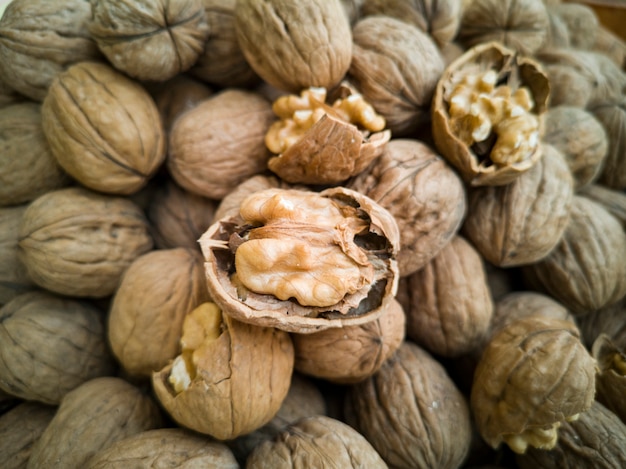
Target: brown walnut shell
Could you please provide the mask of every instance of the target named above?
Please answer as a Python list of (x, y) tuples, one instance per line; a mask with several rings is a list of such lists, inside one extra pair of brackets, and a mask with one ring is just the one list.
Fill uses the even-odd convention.
[(123, 272), (136, 257), (152, 249), (153, 241), (149, 233), (148, 223), (140, 208), (125, 198), (103, 195), (78, 187), (49, 192), (38, 198), (29, 205), (20, 223), (18, 253), (31, 278), (37, 285), (60, 294), (79, 297), (103, 297), (111, 295), (117, 286)]
[(204, 49), (209, 30), (201, 0), (180, 0), (176, 2), (170, 2), (166, 0), (149, 1), (141, 0), (111, 0), (104, 2), (92, 2), (92, 13), (88, 27), (99, 48), (115, 68), (139, 80), (165, 81), (187, 70), (194, 64)]
[(591, 312), (581, 317), (577, 317), (579, 326), (584, 342), (588, 349), (592, 349), (594, 343), (601, 334), (606, 334), (614, 345), (620, 349), (626, 350), (626, 298), (623, 299), (611, 305)]
[(36, 287), (29, 276), (26, 268), (20, 259), (18, 254), (19, 228), (22, 218), (27, 208), (27, 205), (20, 205), (20, 206), (0, 208), (0, 306), (8, 302), (15, 297)]
[(599, 184), (590, 184), (582, 189), (579, 194), (592, 200), (600, 204), (601, 205), (622, 224), (622, 225), (626, 230), (626, 193), (622, 191), (611, 189)]
[(592, 50), (607, 55), (621, 70), (626, 70), (626, 40), (619, 36), (613, 31), (600, 24), (596, 33), (596, 40), (593, 46)]
[(606, 130), (608, 141), (608, 149), (604, 163), (598, 182), (608, 187), (618, 190), (622, 190), (626, 189), (626, 165), (624, 156), (626, 153), (626, 99), (622, 99), (619, 104), (602, 106), (594, 109), (593, 114)]
[(549, 24), (547, 32), (547, 39), (541, 48), (564, 47), (570, 47), (569, 31), (567, 25), (563, 19), (554, 11), (552, 7), (548, 7), (547, 11), (548, 13)]
[(599, 370), (596, 379), (596, 399), (600, 402), (618, 417), (622, 422), (626, 423), (626, 402), (623, 397), (626, 390), (626, 356), (625, 349), (617, 347), (608, 335), (603, 333), (594, 342), (591, 351), (593, 356), (597, 361)]
[(23, 102), (27, 100), (27, 98), (21, 95), (17, 91), (13, 90), (0, 76), (0, 108), (2, 108)]
[(570, 47), (577, 49), (591, 49), (596, 41), (596, 36), (599, 26), (599, 21), (595, 12), (591, 6), (578, 3), (563, 3), (551, 6), (550, 11), (558, 15), (565, 24), (568, 30), (568, 34), (570, 41)]

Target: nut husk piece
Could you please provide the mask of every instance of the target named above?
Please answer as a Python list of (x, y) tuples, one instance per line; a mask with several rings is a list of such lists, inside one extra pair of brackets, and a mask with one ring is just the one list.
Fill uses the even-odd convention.
[(209, 28), (204, 12), (202, 0), (181, 0), (174, 2), (163, 0), (152, 1), (140, 0), (112, 0), (103, 2), (92, 2), (92, 13), (88, 27), (89, 31), (99, 48), (115, 68), (139, 80), (148, 80), (163, 81), (187, 70), (194, 64), (202, 52), (209, 33)]
[(30, 201), (47, 192), (69, 185), (70, 179), (58, 164), (51, 152), (43, 132), (42, 123), (41, 108), (38, 103), (26, 102), (0, 108), (0, 206), (15, 205)]
[(598, 337), (594, 342), (591, 350), (593, 357), (597, 360), (599, 371), (596, 377), (596, 399), (604, 405), (609, 410), (617, 415), (622, 422), (626, 423), (626, 402), (623, 397), (626, 390), (626, 355), (623, 349), (618, 348), (612, 341), (608, 334), (602, 333)]
[(600, 204), (601, 205), (622, 224), (622, 225), (626, 230), (626, 192), (611, 189), (599, 184), (590, 184), (582, 189), (579, 194), (592, 200)]
[(292, 334), (295, 353), (295, 370), (314, 377), (342, 384), (356, 383), (372, 376), (398, 348), (405, 338), (405, 314), (401, 304), (393, 298), (383, 316), (362, 325), (328, 329), (311, 334)]
[(19, 255), (33, 281), (38, 285), (55, 293), (79, 297), (105, 297), (113, 294), (123, 272), (136, 257), (152, 249), (153, 245), (147, 221), (140, 208), (125, 198), (102, 195), (80, 187), (74, 187), (50, 192), (38, 198), (29, 205), (21, 220), (19, 232)]
[(315, 416), (302, 419), (291, 425), (273, 441), (267, 441), (259, 445), (251, 454), (246, 462), (246, 469), (263, 469), (267, 468), (284, 469), (295, 467), (327, 467), (383, 469), (388, 467), (381, 457), (367, 440), (355, 430), (341, 421), (325, 416)]
[(594, 116), (605, 128), (608, 140), (608, 149), (604, 163), (598, 182), (610, 188), (618, 190), (622, 190), (626, 189), (626, 165), (624, 156), (626, 153), (626, 98), (623, 98), (619, 103), (603, 106), (596, 108), (592, 111)]
[(129, 467), (156, 468), (173, 467), (187, 469), (204, 467), (218, 469), (240, 469), (232, 452), (225, 444), (213, 441), (208, 438), (180, 428), (162, 428), (142, 432), (115, 442), (92, 456), (84, 467), (88, 469), (125, 469)]
[(503, 81), (514, 90), (519, 86), (528, 87), (534, 106), (531, 111), (539, 120), (541, 130), (542, 113), (546, 110), (550, 87), (549, 80), (535, 60), (516, 54), (514, 51), (494, 42), (474, 46), (446, 68), (438, 81), (432, 103), (432, 132), (437, 149), (450, 163), (460, 171), (462, 177), (472, 186), (491, 185), (506, 185), (528, 170), (538, 162), (541, 157), (541, 145), (528, 157), (512, 164), (496, 165), (489, 158), (490, 148), (469, 147), (452, 131), (448, 109), (449, 103), (445, 102), (444, 95), (454, 76), (466, 73), (477, 73), (494, 70)]
[(141, 189), (157, 170), (165, 158), (166, 142), (159, 112), (152, 98), (144, 88), (108, 65), (94, 62), (85, 62), (73, 66), (56, 77), (51, 86), (42, 107), (43, 128), (52, 153), (65, 171), (86, 187), (102, 192), (128, 195)]
[(405, 139), (392, 139), (386, 146), (380, 158), (361, 174), (348, 182), (347, 187), (362, 193), (369, 197), (389, 211), (397, 221), (400, 232), (400, 250), (397, 258), (401, 276), (407, 276), (417, 271), (423, 267), (442, 250), (458, 231), (466, 213), (466, 197), (463, 182), (450, 166), (426, 144), (417, 140)]
[(557, 440), (557, 429), (563, 422), (590, 408), (594, 399), (596, 364), (582, 343), (576, 326), (569, 321), (547, 317), (531, 316), (511, 323), (493, 336), (483, 352), (475, 372), (471, 393), (471, 405), (477, 428), (483, 438), (491, 447), (496, 448), (504, 441), (517, 453), (524, 453), (528, 446), (551, 450)]
[(346, 397), (346, 421), (364, 436), (375, 448), (390, 467), (404, 468), (427, 467), (451, 469), (460, 467), (469, 450), (471, 439), (471, 422), (467, 401), (455, 385), (442, 365), (427, 352), (411, 342), (405, 341), (391, 358), (387, 360), (376, 374), (363, 382), (351, 386)]
[(120, 378), (114, 377), (101, 377), (88, 381), (66, 395), (50, 423), (34, 446), (28, 464), (27, 469), (37, 469), (42, 467), (55, 468), (83, 467), (94, 454), (117, 441), (141, 432), (160, 427), (162, 423), (161, 415), (155, 402), (136, 387)]
[(187, 248), (175, 248), (148, 252), (138, 257), (127, 268), (113, 297), (108, 318), (108, 338), (112, 351), (126, 372), (132, 376), (149, 378), (153, 372), (162, 368), (181, 351), (179, 345), (184, 317), (200, 304), (209, 300), (204, 273), (202, 257), (198, 251)]
[(289, 390), (294, 360), (293, 344), (288, 334), (273, 328), (263, 328), (240, 322), (222, 314), (219, 335), (212, 340), (204, 342), (197, 358), (195, 373), (186, 389), (176, 392), (169, 380), (174, 365), (168, 365), (152, 375), (153, 389), (162, 406), (179, 425), (221, 440), (229, 440), (256, 430), (270, 421), (277, 413)]
[[(293, 299), (281, 300), (271, 294), (261, 294), (248, 290), (241, 296), (240, 286), (230, 278), (234, 269), (234, 254), (228, 247), (229, 239), (239, 231), (245, 232), (250, 227), (242, 226), (243, 220), (240, 216), (224, 218), (215, 222), (200, 238), (201, 249), (204, 255), (207, 280), (210, 295), (225, 313), (241, 321), (267, 327), (274, 327), (290, 332), (309, 333), (329, 328), (360, 325), (376, 319), (386, 311), (389, 303), (397, 291), (398, 273), (396, 258), (399, 247), (399, 231), (393, 216), (385, 209), (365, 195), (343, 187), (335, 187), (318, 193), (310, 192), (312, 198), (326, 198), (339, 204), (357, 209), (360, 217), (368, 223), (369, 227), (356, 238), (362, 242), (365, 250), (377, 257), (375, 269), (377, 280), (373, 285), (366, 285), (354, 293), (345, 295), (342, 300), (331, 306), (303, 306)], [(307, 194), (308, 192), (292, 190), (297, 193)]]
[(90, 379), (111, 374), (115, 371), (115, 364), (106, 341), (103, 314), (92, 306), (74, 300), (58, 297), (46, 292), (27, 292), (15, 298), (0, 309), (0, 386), (4, 391), (24, 399), (55, 405), (69, 392)]
[(350, 25), (340, 0), (326, 0), (322, 2), (311, 0), (301, 0), (295, 3), (290, 0), (272, 0), (268, 1), (248, 0), (238, 0), (235, 7), (235, 26), (238, 42), (245, 57), (252, 68), (263, 80), (280, 89), (294, 93), (312, 86), (331, 89), (342, 80), (350, 65), (352, 50), (352, 41)]
[(0, 22), (0, 76), (12, 88), (35, 101), (42, 101), (47, 94), (48, 88), (57, 75), (73, 64), (80, 62), (99, 59), (101, 55), (96, 44), (90, 36), (87, 29), (87, 23), (91, 14), (91, 3), (83, 0), (63, 0), (52, 2), (45, 0), (14, 0), (8, 5)]
[(18, 255), (18, 247), (19, 225), (28, 205), (19, 205), (21, 206), (7, 207), (0, 208), (0, 306), (8, 302), (15, 297), (32, 289), (35, 287)]

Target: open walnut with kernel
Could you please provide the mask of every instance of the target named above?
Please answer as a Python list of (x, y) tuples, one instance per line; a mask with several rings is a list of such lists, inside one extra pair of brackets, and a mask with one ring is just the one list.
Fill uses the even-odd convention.
[(344, 188), (331, 188), (320, 193), (288, 189), (270, 189), (254, 193), (242, 201), (238, 216), (228, 216), (214, 223), (199, 240), (206, 262), (206, 271), (210, 295), (225, 313), (245, 322), (274, 327), (292, 332), (312, 332), (330, 327), (362, 324), (375, 319), (386, 310), (397, 289), (398, 271), (396, 259), (399, 243), (399, 231), (393, 215), (364, 195)]
[(265, 137), (266, 145), (271, 152), (278, 155), (270, 159), (268, 163), (269, 169), (286, 181), (292, 183), (315, 184), (337, 184), (361, 172), (376, 158), (381, 154), (385, 144), (389, 141), (391, 134), (389, 130), (384, 130), (386, 122), (363, 97), (346, 86), (342, 86), (338, 91), (339, 97), (327, 105), (327, 89), (318, 87), (313, 87), (303, 90), (300, 95), (288, 95), (279, 97), (273, 104), (273, 111), (280, 119), (271, 126)]

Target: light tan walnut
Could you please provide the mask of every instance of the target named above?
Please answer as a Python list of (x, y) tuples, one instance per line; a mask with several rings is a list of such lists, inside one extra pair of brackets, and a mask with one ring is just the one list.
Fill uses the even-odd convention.
[[(626, 98), (622, 97), (619, 101), (614, 104), (608, 104), (604, 106), (600, 106), (592, 111), (593, 115), (602, 125), (605, 129), (608, 141), (608, 147), (604, 163), (599, 175), (598, 182), (610, 188), (623, 191), (626, 187), (626, 164), (623, 156), (626, 151)], [(626, 84), (623, 89), (626, 90)], [(624, 76), (626, 79), (626, 72)]]
[(592, 200), (600, 204), (626, 228), (626, 192), (612, 189), (609, 188), (600, 184), (591, 184), (583, 187), (579, 194)]
[(626, 40), (619, 36), (615, 32), (600, 24), (597, 30), (595, 43), (592, 48), (593, 51), (605, 54), (622, 70), (626, 69)]
[(8, 302), (15, 297), (36, 287), (29, 276), (26, 267), (19, 258), (18, 252), (19, 232), (19, 227), (22, 218), (27, 208), (27, 204), (11, 207), (4, 207), (0, 208), (0, 306)]
[(580, 3), (565, 2), (549, 7), (549, 11), (557, 15), (565, 24), (568, 31), (570, 46), (575, 49), (592, 49), (595, 42), (600, 22), (595, 12), (591, 6)]

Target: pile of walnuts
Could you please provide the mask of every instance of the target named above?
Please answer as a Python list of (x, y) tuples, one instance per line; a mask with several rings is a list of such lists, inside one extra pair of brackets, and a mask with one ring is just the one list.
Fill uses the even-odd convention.
[(626, 467), (626, 142), (626, 43), (602, 26), (589, 6), (556, 0), (168, 0), (12, 0), (0, 20), (0, 467), (27, 467), (174, 467), (507, 468)]

